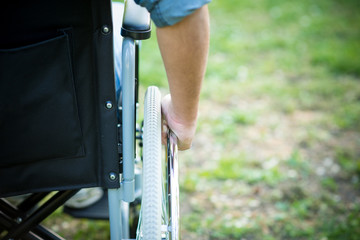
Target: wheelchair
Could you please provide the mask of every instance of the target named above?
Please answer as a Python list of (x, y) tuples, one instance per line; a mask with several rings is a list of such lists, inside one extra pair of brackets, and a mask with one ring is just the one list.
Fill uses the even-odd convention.
[[(169, 130), (164, 161), (162, 157), (161, 134), (161, 94), (157, 87), (151, 86), (146, 90), (144, 106), (144, 119), (141, 124), (137, 123), (139, 100), (139, 60), (140, 42), (151, 37), (150, 17), (145, 9), (135, 4), (134, 0), (126, 0), (124, 5), (108, 1), (66, 0), (54, 2), (39, 0), (0, 3), (0, 23), (2, 30), (0, 41), (0, 228), (0, 239), (63, 239), (62, 237), (41, 225), (42, 221), (63, 205), (81, 189), (97, 187), (104, 189), (106, 193), (111, 240), (132, 239), (179, 239), (179, 197), (177, 147), (177, 137)], [(114, 58), (117, 38), (112, 36), (122, 34), (121, 67)], [(112, 12), (124, 8), (122, 27), (118, 26)], [(15, 196), (22, 196), (21, 201), (15, 204), (8, 200)], [(136, 212), (135, 220), (131, 221), (129, 215), (132, 209)], [(120, 82), (116, 76), (119, 72), (113, 69), (121, 68)]]

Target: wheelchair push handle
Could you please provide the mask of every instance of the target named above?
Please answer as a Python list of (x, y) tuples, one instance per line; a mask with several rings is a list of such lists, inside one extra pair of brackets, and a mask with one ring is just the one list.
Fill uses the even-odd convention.
[(125, 6), (123, 18), (123, 24), (121, 30), (121, 35), (124, 37), (129, 37), (135, 40), (144, 40), (150, 38), (151, 34), (151, 26), (150, 15), (146, 8), (140, 6), (136, 4), (134, 0), (125, 0)]

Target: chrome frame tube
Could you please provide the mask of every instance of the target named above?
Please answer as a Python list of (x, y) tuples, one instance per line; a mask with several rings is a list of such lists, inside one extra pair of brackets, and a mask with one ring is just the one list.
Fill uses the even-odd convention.
[(168, 239), (175, 240), (180, 240), (180, 228), (179, 230), (180, 222), (179, 199), (178, 166), (178, 157), (177, 138), (175, 134), (171, 131), (168, 132), (166, 154), (167, 158), (167, 180), (168, 202), (167, 206), (168, 216), (168, 225), (169, 223), (168, 229), (170, 229), (170, 238)]
[(122, 120), (123, 142), (123, 176), (122, 182), (123, 200), (127, 202), (133, 202), (135, 199), (135, 175), (134, 171), (135, 157), (135, 111), (136, 107), (135, 102), (135, 41), (130, 38), (124, 38), (123, 42), (122, 51)]
[(121, 240), (123, 235), (122, 234), (122, 229), (121, 208), (121, 196), (118, 194), (120, 193), (119, 189), (108, 189), (108, 196), (109, 210), (109, 214), (110, 232), (111, 240)]
[(127, 214), (125, 204), (135, 201), (135, 174), (134, 170), (135, 160), (135, 83), (135, 41), (130, 38), (124, 38), (122, 45), (122, 71), (121, 75), (122, 89), (122, 119), (123, 141), (123, 172), (122, 177), (120, 180), (121, 187), (118, 189), (108, 189), (110, 226), (111, 240), (120, 240), (124, 238), (128, 238), (129, 233), (127, 229), (129, 225), (128, 220), (124, 221)]
[(121, 210), (122, 228), (122, 238), (125, 239), (129, 239), (130, 237), (130, 231), (129, 227), (130, 225), (129, 221), (130, 217), (129, 212), (130, 204), (126, 202), (122, 201), (121, 202)]

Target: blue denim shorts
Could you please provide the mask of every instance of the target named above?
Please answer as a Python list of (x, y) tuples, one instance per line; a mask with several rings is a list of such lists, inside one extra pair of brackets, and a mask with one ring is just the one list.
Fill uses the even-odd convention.
[(151, 18), (157, 27), (162, 27), (172, 25), (178, 22), (185, 17), (193, 12), (197, 9), (210, 2), (212, 0), (135, 0), (135, 2), (144, 7), (150, 12)]

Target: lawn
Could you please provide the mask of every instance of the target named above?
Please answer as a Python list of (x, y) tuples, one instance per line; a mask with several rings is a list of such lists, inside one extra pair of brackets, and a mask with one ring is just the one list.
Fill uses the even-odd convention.
[[(337, 1), (333, 0), (301, 1), (269, 0), (215, 0), (209, 5), (211, 20), (211, 43), (207, 73), (201, 97), (198, 131), (192, 150), (180, 154), (181, 210), (182, 239), (243, 239), (266, 240), (285, 239), (354, 240), (360, 237), (360, 23), (360, 2), (356, 0)], [(47, 224), (72, 239), (104, 239), (108, 237), (107, 223), (72, 219), (58, 211)], [(141, 79), (144, 86), (156, 84), (167, 91), (166, 79), (156, 41), (155, 33), (152, 39), (142, 42)]]

